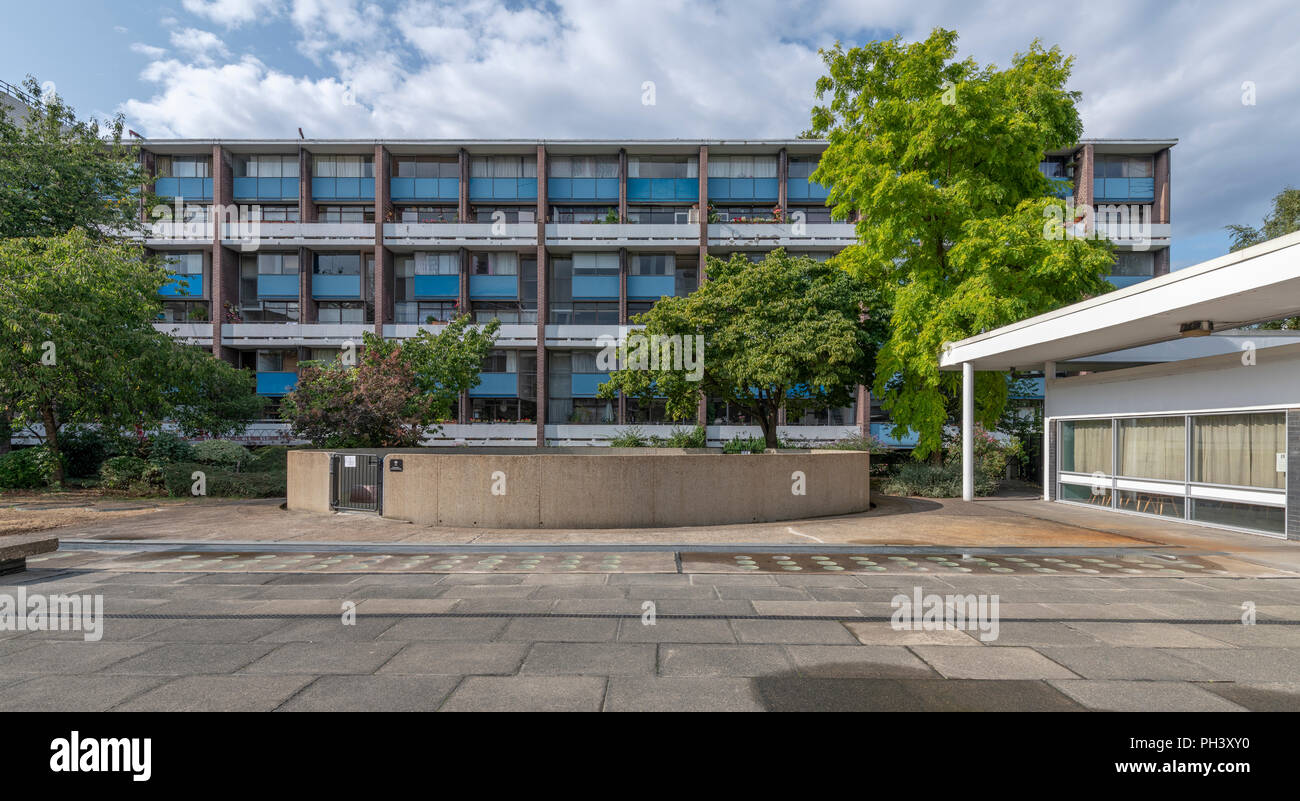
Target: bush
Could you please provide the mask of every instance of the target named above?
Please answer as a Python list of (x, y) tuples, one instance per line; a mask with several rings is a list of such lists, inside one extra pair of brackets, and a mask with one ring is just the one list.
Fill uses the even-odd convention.
[(48, 486), (54, 477), (55, 458), (45, 446), (39, 446), (14, 450), (0, 457), (0, 488), (27, 489)]
[(647, 440), (642, 429), (637, 426), (631, 426), (620, 431), (611, 439), (610, 443), (611, 447), (628, 448), (634, 448), (645, 447), (647, 444)]
[(61, 435), (59, 444), (66, 475), (75, 478), (83, 478), (96, 476), (103, 462), (118, 452), (116, 438), (106, 436), (97, 429), (84, 428), (68, 430)]
[(888, 449), (872, 436), (861, 434), (839, 440), (825, 446), (827, 449), (862, 451), (866, 451), (872, 454), (884, 454)]
[[(737, 436), (723, 444), (723, 453), (738, 454), (743, 452), (756, 453), (763, 453), (766, 449), (766, 440), (763, 436), (751, 437), (745, 437)], [(791, 442), (778, 438), (777, 447), (782, 449), (793, 447)]]
[(169, 432), (158, 432), (150, 438), (148, 460), (156, 464), (162, 464), (186, 461), (193, 461), (195, 458), (192, 446), (179, 436)]
[(100, 469), (101, 484), (104, 488), (125, 490), (140, 482), (149, 465), (145, 460), (136, 456), (124, 455), (110, 458), (103, 462)]
[(704, 426), (695, 426), (691, 428), (674, 428), (662, 446), (672, 448), (707, 448), (707, 432)]
[[(885, 494), (945, 498), (962, 496), (961, 437), (946, 438), (944, 448), (944, 464), (939, 466), (926, 462), (911, 461), (900, 463), (881, 485)], [(1005, 444), (980, 428), (974, 435), (975, 467), (975, 496), (993, 495), (1004, 477), (1008, 459), (1017, 452), (1020, 444), (1013, 438)]]
[(192, 447), (194, 461), (208, 465), (215, 466), (237, 472), (249, 460), (249, 452), (245, 447), (235, 442), (224, 440), (206, 440), (195, 443)]
[(277, 470), (287, 470), (287, 454), (291, 448), (287, 446), (266, 446), (252, 453), (243, 469), (249, 472), (261, 472)]
[(189, 463), (174, 463), (161, 467), (162, 479), (168, 494), (175, 497), (193, 497), (194, 472), (203, 472), (207, 497), (281, 497), (287, 495), (287, 469), (235, 472), (205, 464), (194, 462)]

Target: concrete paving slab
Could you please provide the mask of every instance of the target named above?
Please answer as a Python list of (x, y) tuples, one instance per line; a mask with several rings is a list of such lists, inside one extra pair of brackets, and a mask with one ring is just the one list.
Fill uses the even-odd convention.
[(1193, 684), (1178, 682), (1059, 680), (1050, 682), (1053, 687), (1089, 709), (1104, 711), (1168, 711), (1173, 712), (1244, 711), (1243, 707)]
[(1211, 649), (1189, 648), (1177, 651), (1179, 658), (1204, 666), (1217, 673), (1221, 680), (1245, 682), (1293, 681), (1300, 673), (1300, 650), (1273, 648), (1219, 648)]
[(345, 642), (319, 643), (303, 643), (295, 642), (282, 645), (261, 658), (245, 666), (240, 672), (248, 674), (359, 674), (372, 673), (381, 667), (401, 649), (401, 644), (388, 642), (349, 643)]
[(407, 645), (379, 670), (379, 674), (482, 675), (509, 675), (517, 673), (529, 648), (525, 643), (475, 642), (471, 643), (451, 642), (413, 642)]
[(1252, 711), (1265, 712), (1300, 712), (1300, 680), (1287, 682), (1227, 682), (1201, 683), (1196, 686)]
[(646, 625), (639, 619), (622, 619), (620, 623), (616, 640), (623, 642), (674, 643), (711, 643), (730, 644), (736, 642), (735, 634), (727, 620), (657, 619), (654, 625)]
[(609, 642), (613, 640), (617, 629), (618, 620), (607, 618), (516, 618), (511, 621), (500, 637), (500, 641), (549, 642)]
[(910, 647), (912, 651), (944, 677), (956, 679), (1013, 680), (1017, 679), (1036, 680), (1074, 678), (1077, 674), (1033, 649), (1025, 647), (965, 648), (947, 646), (919, 645)]
[(606, 679), (602, 677), (578, 676), (519, 676), (513, 677), (469, 676), (464, 679), (442, 706), (442, 711), (599, 711), (602, 707), (605, 694)]
[(1069, 621), (1066, 625), (1113, 646), (1147, 648), (1209, 648), (1228, 647), (1225, 643), (1199, 634), (1197, 626), (1174, 624)]
[(978, 646), (982, 643), (966, 631), (952, 630), (896, 630), (887, 622), (845, 622), (845, 626), (858, 642), (867, 645), (909, 646), (916, 645)]
[(115, 711), (201, 712), (205, 711), (228, 712), (264, 712), (273, 710), (301, 689), (315, 680), (314, 676), (195, 675), (176, 678), (113, 707)]
[(109, 674), (171, 675), (218, 674), (233, 673), (269, 653), (276, 646), (268, 644), (238, 643), (165, 643), (139, 655), (115, 663), (99, 672)]
[(852, 645), (858, 645), (856, 638), (839, 622), (824, 621), (746, 620), (739, 619), (731, 621), (733, 628), (736, 632), (738, 641), (742, 643), (766, 643)]
[(1081, 711), (1083, 707), (1045, 682), (1017, 680), (923, 680), (900, 680), (896, 682), (899, 689), (916, 699), (920, 709), (927, 711), (956, 712), (982, 712), (1003, 711), (1011, 709), (1026, 711)]
[(824, 678), (937, 678), (938, 674), (906, 648), (899, 646), (788, 645), (786, 650), (801, 676)]
[(400, 620), (380, 636), (379, 641), (490, 641), (499, 636), (509, 622), (507, 618), (421, 618)]
[(1133, 680), (1166, 680), (1189, 681), (1217, 680), (1222, 678), (1217, 670), (1179, 658), (1177, 649), (1167, 649), (1128, 647), (1101, 647), (1091, 648), (1069, 647), (1040, 647), (1035, 649), (1084, 678), (1102, 680), (1116, 679)]
[(141, 654), (160, 645), (156, 643), (124, 642), (94, 642), (44, 641), (36, 645), (7, 655), (0, 669), (5, 675), (35, 674), (40, 675), (58, 675), (98, 673), (115, 663)]
[(461, 679), (454, 676), (341, 675), (321, 676), (279, 707), (279, 711), (403, 712), (423, 712), (436, 711)]
[(604, 707), (605, 711), (620, 712), (733, 712), (764, 711), (764, 705), (756, 699), (752, 680), (739, 678), (626, 677), (610, 677)]
[(539, 642), (533, 644), (520, 670), (520, 674), (559, 675), (640, 676), (654, 675), (656, 666), (656, 646), (652, 644)]
[(0, 711), (28, 711), (98, 712), (107, 710), (162, 683), (164, 679), (159, 677), (94, 675), (90, 676), (41, 676), (6, 686), (0, 696)]
[(782, 647), (778, 645), (750, 644), (738, 645), (685, 644), (661, 644), (659, 648), (659, 675), (665, 676), (716, 677), (720, 676), (741, 677), (752, 677), (793, 672), (793, 664)]

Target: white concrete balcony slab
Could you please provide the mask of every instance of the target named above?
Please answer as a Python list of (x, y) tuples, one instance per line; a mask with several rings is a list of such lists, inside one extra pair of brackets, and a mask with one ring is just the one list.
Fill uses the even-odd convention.
[(432, 223), (428, 224), (412, 223), (384, 223), (385, 246), (398, 248), (437, 245), (441, 246), (512, 247), (536, 245), (537, 223)]
[(222, 234), (223, 244), (243, 251), (255, 251), (264, 247), (362, 247), (373, 246), (375, 227), (373, 223), (325, 223), (319, 222), (297, 223), (245, 222), (222, 223)]
[(574, 346), (579, 347), (598, 347), (597, 339), (603, 336), (613, 338), (616, 342), (628, 328), (640, 328), (640, 326), (621, 327), (617, 325), (568, 325), (548, 324), (545, 329), (546, 343), (548, 347)]
[(566, 245), (579, 248), (655, 244), (678, 245), (699, 245), (699, 224), (603, 224), (591, 223), (587, 224), (547, 224), (546, 229), (547, 245)]
[(426, 446), (441, 446), (445, 447), (464, 446), (532, 446), (536, 444), (536, 423), (495, 423), (443, 424), (439, 430), (428, 433), (422, 444)]
[(188, 344), (212, 346), (213, 324), (210, 320), (203, 322), (165, 322), (153, 323), (155, 330), (165, 333)]
[(234, 347), (292, 347), (299, 346), (338, 347), (349, 341), (360, 346), (364, 332), (375, 330), (373, 324), (274, 323), (228, 323), (222, 325), (222, 344)]
[(856, 243), (855, 225), (851, 223), (826, 223), (810, 224), (788, 223), (728, 223), (709, 224), (708, 229), (709, 246), (747, 246), (814, 248), (839, 248), (848, 246)]
[(142, 237), (150, 246), (161, 246), (210, 245), (213, 238), (213, 227), (211, 222), (160, 222), (146, 223)]

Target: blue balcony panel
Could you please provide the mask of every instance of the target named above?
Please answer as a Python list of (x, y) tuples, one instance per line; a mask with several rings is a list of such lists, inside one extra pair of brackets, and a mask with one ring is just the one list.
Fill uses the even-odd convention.
[(296, 201), (298, 197), (298, 181), (297, 177), (277, 178), (237, 177), (233, 183), (234, 199), (239, 200)]
[(779, 198), (779, 186), (777, 178), (708, 178), (709, 200), (755, 200), (776, 202)]
[(650, 299), (656, 300), (664, 296), (673, 296), (675, 292), (675, 278), (671, 276), (645, 275), (629, 275), (627, 281), (627, 293), (629, 299), (642, 300)]
[(605, 372), (598, 373), (575, 373), (571, 375), (571, 397), (596, 397), (599, 386), (609, 380), (609, 373)]
[(331, 178), (313, 177), (312, 182), (312, 194), (314, 199), (333, 200), (374, 200), (374, 178)]
[(472, 299), (516, 299), (518, 295), (518, 281), (516, 275), (476, 275), (470, 277), (469, 294)]
[(204, 289), (203, 274), (191, 274), (189, 275), (173, 275), (171, 283), (165, 285), (160, 289), (159, 294), (165, 297), (202, 297)]
[(909, 449), (915, 447), (919, 441), (919, 434), (911, 430), (901, 439), (893, 437), (890, 433), (893, 427), (893, 423), (870, 423), (870, 433), (872, 437), (887, 447)]
[(414, 280), (414, 294), (417, 299), (442, 299), (459, 297), (459, 290), (460, 284), (458, 275), (415, 275)]
[(259, 299), (282, 300), (299, 300), (299, 276), (295, 274), (258, 274), (257, 279), (257, 294)]
[(313, 276), (312, 287), (313, 298), (320, 299), (361, 299), (361, 280), (359, 275), (334, 275), (318, 274)]
[(1131, 276), (1109, 275), (1104, 278), (1114, 286), (1121, 289), (1149, 280), (1155, 276)]
[(788, 200), (806, 201), (811, 200), (825, 200), (829, 194), (827, 188), (815, 182), (798, 178), (792, 178), (788, 180), (787, 189)]
[(694, 178), (677, 179), (669, 178), (628, 178), (627, 183), (628, 198), (632, 201), (663, 201), (696, 202), (698, 198), (698, 180)]
[(575, 275), (572, 280), (572, 297), (576, 300), (607, 299), (617, 299), (619, 294), (618, 288), (619, 276), (603, 276)]
[(421, 178), (399, 177), (391, 179), (390, 193), (393, 200), (443, 200), (454, 201), (459, 199), (459, 180), (455, 178)]
[(517, 373), (480, 373), (480, 384), (470, 389), (468, 394), (472, 397), (487, 397), (510, 398), (517, 397)]
[(1042, 400), (1044, 396), (1044, 378), (1029, 378), (1012, 381), (1008, 376), (1009, 392), (1009, 398), (1023, 400)]
[(1154, 197), (1154, 178), (1094, 178), (1094, 201), (1152, 201)]
[(537, 193), (537, 178), (471, 178), (469, 190), (471, 198), (477, 200), (501, 200), (505, 201), (528, 200), (536, 199)]
[(212, 178), (188, 178), (160, 177), (155, 180), (155, 193), (161, 197), (174, 198), (178, 197), (189, 200), (210, 200), (212, 196)]
[(296, 372), (257, 372), (256, 377), (256, 393), (265, 396), (282, 396), (289, 393), (294, 389), (298, 377)]

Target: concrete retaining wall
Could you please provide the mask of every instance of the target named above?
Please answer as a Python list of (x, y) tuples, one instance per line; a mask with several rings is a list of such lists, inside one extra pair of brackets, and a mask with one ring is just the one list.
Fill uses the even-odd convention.
[[(491, 528), (610, 528), (665, 527), (773, 521), (861, 512), (869, 509), (869, 454), (855, 451), (800, 451), (745, 455), (662, 449), (577, 449), (580, 453), (514, 448), (497, 451), (479, 448), (471, 451), (387, 451), (383, 463), (383, 514), (387, 517), (432, 525)], [(288, 508), (317, 512), (328, 506), (328, 457), (324, 451), (291, 451)], [(794, 494), (795, 472), (801, 473), (804, 494)], [(401, 459), (401, 472), (391, 470), (394, 459)], [(293, 460), (295, 454), (320, 458)]]

